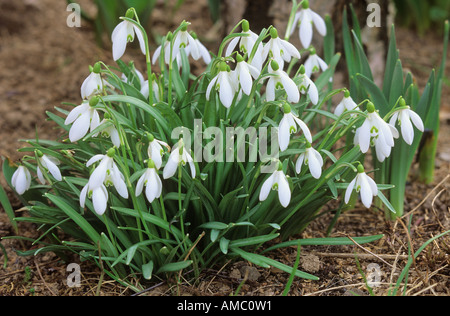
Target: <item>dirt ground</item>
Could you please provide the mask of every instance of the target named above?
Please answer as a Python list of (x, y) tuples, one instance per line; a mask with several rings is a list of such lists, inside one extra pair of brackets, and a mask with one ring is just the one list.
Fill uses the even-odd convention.
[[(21, 146), (20, 139), (34, 138), (36, 131), (42, 139), (53, 139), (56, 132), (53, 125), (46, 122), (45, 111), (51, 111), (63, 102), (79, 103), (81, 83), (88, 74), (88, 66), (99, 60), (112, 65), (110, 48), (101, 49), (97, 46), (91, 29), (84, 24), (81, 28), (70, 28), (66, 26), (67, 15), (65, 1), (43, 0), (0, 1), (0, 156), (18, 160), (22, 155), (16, 151)], [(386, 221), (383, 214), (376, 210), (358, 209), (342, 214), (331, 236), (363, 236), (384, 234), (383, 239), (368, 245), (339, 246), (302, 246), (300, 269), (318, 276), (321, 281), (308, 281), (296, 279), (292, 285), (290, 295), (331, 296), (354, 295), (369, 295), (355, 258), (355, 253), (362, 269), (366, 274), (371, 264), (377, 264), (381, 275), (381, 286), (374, 288), (375, 295), (386, 295), (391, 284), (395, 283), (407, 261), (409, 241), (415, 251), (429, 239), (450, 229), (449, 189), (450, 139), (450, 58), (448, 57), (447, 79), (443, 91), (441, 121), (442, 130), (439, 137), (439, 150), (436, 166), (436, 179), (432, 185), (424, 185), (413, 181), (407, 183), (406, 212), (412, 212), (413, 216), (410, 234), (401, 224), (408, 220), (394, 222)], [(25, 250), (29, 244), (7, 239), (0, 241), (7, 251), (7, 268), (0, 267), (0, 296), (57, 295), (132, 295), (131, 291), (105, 278), (101, 282), (101, 271), (90, 263), (73, 260), (81, 265), (82, 281), (80, 288), (68, 288), (66, 265), (53, 254), (40, 255), (33, 258), (17, 256), (15, 250)], [(163, 282), (149, 285), (149, 290), (140, 295), (231, 295), (239, 288), (238, 295), (267, 296), (281, 295), (290, 275), (275, 269), (267, 270), (254, 267), (245, 262), (236, 262), (206, 272), (195, 280), (186, 279), (183, 283)], [(450, 235), (431, 242), (414, 263), (406, 287), (406, 295), (450, 295)], [(410, 69), (422, 87), (428, 78), (429, 70), (439, 64), (442, 48), (442, 37), (431, 33), (419, 38), (413, 31), (398, 28), (397, 35), (401, 58), (406, 68)], [(173, 18), (173, 22), (157, 17), (166, 16), (163, 8), (156, 9), (153, 32), (163, 34), (185, 19), (193, 22), (193, 28), (214, 49), (214, 27), (209, 18), (206, 1), (188, 1)], [(323, 237), (332, 217), (325, 216), (312, 223), (301, 237), (306, 238)], [(269, 254), (274, 258), (291, 266), (295, 262), (296, 248), (275, 251)], [(0, 209), (0, 237), (14, 235), (4, 211)], [(36, 226), (20, 223), (21, 236), (37, 237)], [(135, 60), (138, 68), (142, 59), (140, 53), (127, 50), (128, 57)], [(11, 200), (16, 208), (21, 207), (8, 189)], [(0, 250), (0, 263), (4, 261), (5, 255)], [(5, 184), (1, 174), (1, 184)]]

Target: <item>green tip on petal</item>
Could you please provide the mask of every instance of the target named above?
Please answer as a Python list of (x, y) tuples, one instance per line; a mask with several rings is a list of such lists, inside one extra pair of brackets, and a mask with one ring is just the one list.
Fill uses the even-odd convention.
[(99, 98), (95, 96), (93, 97), (89, 100), (89, 105), (92, 107), (96, 106), (99, 102)]
[(357, 167), (358, 174), (359, 173), (364, 173), (365, 171), (364, 167), (360, 162)]
[(278, 32), (276, 28), (272, 27), (270, 31), (271, 38), (275, 39), (278, 38)]
[(279, 69), (279, 64), (274, 60), (272, 60), (271, 63), (271, 67), (274, 71), (278, 71)]
[(246, 20), (244, 19), (242, 23), (242, 31), (244, 32), (248, 32), (250, 29), (248, 20)]
[(372, 102), (368, 102), (367, 107), (367, 111), (370, 113), (374, 113), (375, 111), (375, 107), (373, 103)]
[(114, 157), (116, 151), (115, 148), (110, 148), (107, 152), (107, 156), (111, 158)]

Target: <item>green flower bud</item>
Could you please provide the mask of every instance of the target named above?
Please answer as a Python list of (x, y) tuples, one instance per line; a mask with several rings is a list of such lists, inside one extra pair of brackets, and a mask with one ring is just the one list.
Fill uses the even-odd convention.
[(358, 174), (359, 173), (364, 173), (365, 171), (364, 167), (360, 162), (357, 167)]
[(93, 96), (89, 101), (89, 105), (92, 107), (96, 106), (99, 102), (99, 98), (95, 96)]
[(39, 150), (35, 150), (35, 153), (39, 158), (43, 157), (43, 153)]
[(309, 9), (309, 1), (307, 0), (303, 0), (302, 3), (302, 8), (305, 9)]
[(373, 103), (371, 102), (370, 101), (367, 105), (367, 111), (370, 113), (374, 113), (375, 111), (375, 107)]
[(270, 32), (271, 38), (275, 39), (278, 38), (278, 33), (277, 29), (273, 27), (274, 28), (271, 28)]
[(101, 65), (100, 62), (97, 62), (94, 66), (92, 70), (92, 72), (96, 73), (96, 74), (100, 73), (101, 69)]
[(291, 113), (291, 106), (289, 104), (285, 103), (283, 106), (283, 112), (284, 114), (288, 114)]
[(134, 17), (134, 12), (133, 8), (129, 8), (131, 9), (128, 9), (125, 15), (127, 18), (133, 19)]
[(345, 98), (349, 98), (350, 97), (350, 93), (349, 90), (345, 89), (344, 92), (344, 94)]
[(242, 31), (244, 32), (248, 32), (250, 30), (249, 23), (248, 21), (244, 19), (242, 23)]
[(116, 151), (115, 148), (110, 148), (107, 152), (107, 156), (111, 158), (114, 157)]

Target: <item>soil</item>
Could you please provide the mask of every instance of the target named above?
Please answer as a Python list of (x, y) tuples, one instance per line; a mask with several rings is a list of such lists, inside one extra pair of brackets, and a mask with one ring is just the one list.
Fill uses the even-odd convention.
[[(37, 132), (42, 139), (53, 139), (56, 132), (53, 125), (47, 122), (45, 113), (66, 102), (77, 104), (80, 100), (80, 85), (88, 73), (88, 66), (100, 60), (112, 65), (110, 47), (98, 48), (92, 29), (84, 23), (81, 28), (66, 27), (67, 10), (64, 1), (42, 0), (0, 1), (0, 155), (15, 160), (20, 159), (22, 154), (16, 150), (24, 145), (18, 140), (33, 138)], [(414, 181), (414, 169), (410, 180), (407, 184), (406, 209), (412, 216), (410, 231), (405, 229), (409, 218), (393, 222), (385, 220), (384, 214), (376, 209), (369, 210), (360, 208), (341, 214), (331, 235), (337, 237), (348, 236), (352, 237), (385, 234), (379, 241), (366, 245), (338, 246), (304, 246), (301, 250), (300, 269), (318, 276), (320, 281), (294, 280), (289, 295), (319, 296), (370, 295), (363, 277), (376, 263), (381, 275), (381, 285), (373, 288), (374, 295), (387, 295), (390, 285), (394, 284), (408, 260), (408, 245), (411, 244), (411, 251), (416, 251), (428, 240), (450, 229), (449, 189), (450, 141), (450, 90), (448, 76), (443, 91), (439, 145), (434, 184), (426, 185)], [(16, 252), (35, 247), (24, 241), (5, 239), (0, 241), (7, 252), (7, 266), (0, 268), (0, 296), (57, 296), (130, 295), (134, 293), (103, 276), (99, 268), (87, 262), (80, 262), (75, 256), (70, 261), (80, 264), (82, 273), (81, 288), (67, 287), (68, 266), (52, 253), (30, 257), (19, 257)], [(236, 262), (204, 272), (198, 279), (184, 279), (180, 282), (169, 281), (149, 285), (149, 289), (140, 295), (166, 296), (177, 295), (226, 296), (232, 294), (258, 296), (274, 296), (283, 294), (290, 275), (275, 269), (260, 269), (246, 262)], [(446, 235), (429, 244), (414, 262), (405, 289), (406, 295), (450, 295), (450, 236)], [(413, 30), (397, 28), (398, 44), (404, 67), (411, 70), (422, 89), (432, 68), (439, 65), (442, 48), (442, 37), (432, 33), (419, 37)], [(193, 22), (193, 27), (211, 50), (215, 50), (214, 35), (218, 27), (210, 20), (206, 1), (187, 0), (178, 12), (167, 20), (167, 8), (160, 4), (154, 12), (152, 33), (164, 34), (185, 19)], [(299, 238), (323, 238), (333, 216), (324, 216), (313, 222)], [(273, 251), (268, 255), (291, 266), (296, 261), (297, 247)], [(4, 211), (0, 209), (0, 237), (15, 235)], [(37, 227), (26, 223), (20, 223), (20, 235), (33, 238), (38, 237)], [(6, 185), (2, 175), (2, 182), (18, 214), (23, 213), (18, 202)], [(142, 59), (138, 51), (129, 49), (126, 54), (139, 66)], [(450, 59), (447, 55), (448, 64), (447, 77), (450, 73)], [(0, 250), (0, 263), (6, 259)]]

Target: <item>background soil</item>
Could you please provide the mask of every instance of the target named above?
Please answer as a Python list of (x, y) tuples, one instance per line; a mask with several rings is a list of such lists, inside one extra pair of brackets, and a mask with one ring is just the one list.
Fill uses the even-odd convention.
[[(34, 138), (36, 131), (42, 139), (53, 139), (57, 132), (52, 124), (46, 122), (45, 111), (52, 111), (63, 102), (80, 103), (80, 84), (88, 74), (88, 66), (100, 60), (113, 65), (109, 46), (104, 49), (97, 47), (92, 30), (83, 22), (82, 28), (69, 28), (66, 24), (67, 14), (65, 1), (43, 0), (0, 1), (0, 155), (17, 161), (23, 155), (16, 150), (22, 146), (20, 139)], [(367, 272), (368, 264), (377, 263), (382, 273), (382, 285), (374, 289), (376, 294), (385, 295), (391, 283), (396, 281), (407, 260), (409, 239), (415, 251), (432, 237), (450, 229), (449, 190), (450, 138), (450, 90), (448, 76), (443, 91), (441, 120), (442, 130), (439, 136), (440, 145), (437, 160), (435, 184), (426, 186), (413, 181), (407, 183), (406, 212), (414, 211), (410, 235), (399, 222), (385, 221), (383, 213), (376, 210), (357, 209), (343, 214), (339, 219), (331, 236), (362, 236), (384, 234), (383, 239), (369, 245), (306, 247), (302, 248), (301, 269), (318, 276), (320, 281), (294, 280), (290, 295), (367, 295), (368, 293), (355, 259), (357, 253), (362, 271)], [(82, 284), (81, 288), (68, 288), (66, 281), (67, 275), (66, 264), (52, 254), (40, 255), (33, 258), (17, 256), (15, 251), (28, 249), (29, 243), (8, 239), (0, 241), (7, 251), (7, 267), (0, 269), (0, 295), (95, 295), (102, 274), (98, 268), (74, 257), (72, 261), (81, 264)], [(205, 272), (198, 280), (186, 280), (180, 284), (165, 282), (157, 284), (141, 295), (230, 295), (242, 284), (238, 295), (281, 295), (290, 276), (275, 269), (258, 269), (245, 262), (239, 262)], [(448, 235), (430, 244), (416, 261), (406, 287), (407, 295), (450, 295), (450, 239)], [(411, 30), (397, 28), (398, 45), (404, 66), (412, 71), (421, 87), (425, 84), (431, 68), (439, 65), (442, 48), (442, 37), (432, 33), (420, 37)], [(155, 10), (152, 31), (163, 35), (185, 19), (191, 21), (193, 27), (211, 50), (216, 51), (215, 35), (220, 31), (210, 20), (206, 1), (187, 0), (178, 13), (168, 20), (167, 10), (161, 5)], [(323, 237), (332, 217), (325, 216), (312, 223), (301, 238)], [(99, 286), (99, 295), (129, 295), (134, 293), (105, 278)], [(285, 249), (270, 253), (274, 258), (290, 265), (295, 261), (296, 249)], [(6, 214), (0, 210), (0, 237), (15, 235)], [(20, 234), (27, 237), (37, 237), (36, 226), (20, 223)], [(127, 58), (135, 60), (138, 70), (143, 59), (138, 51), (127, 50)], [(8, 193), (15, 208), (21, 207), (8, 188)], [(450, 56), (448, 62), (447, 77), (450, 73)], [(1, 251), (0, 263), (6, 258)], [(1, 184), (6, 185), (2, 175)]]

